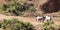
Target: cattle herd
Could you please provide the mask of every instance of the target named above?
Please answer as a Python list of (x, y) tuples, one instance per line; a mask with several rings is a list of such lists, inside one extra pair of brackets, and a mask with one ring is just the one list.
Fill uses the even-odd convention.
[(51, 16), (45, 16), (39, 17), (41, 16), (36, 16), (36, 21), (43, 21), (44, 22), (45, 21), (52, 20)]

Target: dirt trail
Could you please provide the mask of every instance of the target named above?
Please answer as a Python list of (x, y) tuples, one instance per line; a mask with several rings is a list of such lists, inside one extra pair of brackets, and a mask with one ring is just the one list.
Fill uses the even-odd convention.
[(7, 16), (0, 14), (0, 21), (3, 21), (3, 19), (7, 19), (18, 18), (20, 21), (29, 22), (35, 26), (39, 29), (41, 28), (39, 27), (36, 26), (40, 24), (41, 23), (37, 22), (34, 18), (30, 18), (28, 17), (27, 19), (27, 17), (15, 16)]
[(15, 16), (9, 16), (1, 15), (0, 13), (0, 21), (3, 21), (3, 19), (7, 19), (18, 18), (20, 21), (29, 22), (33, 24), (41, 24), (34, 19), (35, 18), (31, 18), (27, 17), (29, 18), (25, 17)]
[[(40, 26), (38, 26), (42, 23), (36, 21), (35, 18), (26, 17), (16, 16), (8, 16), (0, 14), (0, 21), (3, 21), (3, 19), (7, 19), (18, 18), (19, 20), (20, 21), (29, 22), (35, 26), (36, 26), (36, 29), (39, 30), (40, 30)], [(60, 21), (54, 21), (56, 25), (57, 23), (57, 25), (60, 24)]]

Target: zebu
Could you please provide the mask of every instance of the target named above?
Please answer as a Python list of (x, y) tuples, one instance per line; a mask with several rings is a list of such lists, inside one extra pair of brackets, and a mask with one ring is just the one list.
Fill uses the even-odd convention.
[(51, 20), (52, 19), (51, 16), (45, 16), (45, 20)]
[(43, 17), (37, 16), (36, 15), (36, 20), (39, 21), (44, 21), (45, 19), (44, 15)]

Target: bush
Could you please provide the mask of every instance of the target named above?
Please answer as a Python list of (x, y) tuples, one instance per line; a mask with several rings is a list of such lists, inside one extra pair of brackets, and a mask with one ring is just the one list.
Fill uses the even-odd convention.
[(22, 9), (23, 5), (18, 2), (12, 1), (7, 4), (2, 4), (2, 7), (1, 5), (0, 10), (2, 10), (6, 12), (8, 12), (14, 14), (18, 16), (19, 15), (21, 15), (20, 11), (21, 13), (23, 11), (23, 7)]
[[(0, 10), (4, 11), (4, 14), (11, 13), (12, 14), (18, 16), (23, 14), (20, 12), (25, 12), (26, 10), (31, 12), (35, 12), (36, 11), (34, 7), (31, 7), (33, 6), (26, 3), (25, 5), (25, 3), (21, 4), (20, 2), (15, 1), (11, 1), (5, 4), (2, 4), (2, 7), (1, 5)], [(7, 12), (8, 13), (6, 13), (6, 12)]]
[(4, 19), (4, 21), (2, 23), (2, 28), (5, 30), (5, 29), (10, 30), (8, 29), (13, 30), (33, 30), (33, 28), (32, 24), (28, 23), (30, 22), (25, 22), (19, 21), (16, 19), (10, 19), (12, 20), (8, 19)]
[(55, 26), (53, 21), (48, 21), (44, 22), (43, 26), (43, 30), (56, 30), (56, 26)]
[(35, 12), (37, 10), (32, 6), (30, 8), (29, 6), (29, 10), (32, 12)]

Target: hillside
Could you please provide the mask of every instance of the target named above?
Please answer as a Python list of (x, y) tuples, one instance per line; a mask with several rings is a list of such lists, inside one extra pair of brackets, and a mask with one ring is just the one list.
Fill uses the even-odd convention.
[[(12, 23), (10, 24), (11, 26), (9, 26), (10, 21), (7, 21), (7, 22), (5, 21), (6, 22), (6, 25), (7, 27), (4, 28), (8, 29), (8, 27), (12, 28), (13, 30), (19, 29), (20, 30), (20, 27), (21, 29), (26, 29), (29, 24), (26, 24), (27, 26), (24, 26), (23, 28), (21, 28), (21, 26), (20, 26), (21, 24), (18, 24), (19, 23), (19, 21), (28, 22), (31, 23), (34, 26), (34, 30), (41, 30), (42, 29), (42, 30), (53, 30), (54, 29), (54, 30), (59, 30), (60, 29), (60, 5), (59, 5), (60, 3), (59, 0), (56, 1), (56, 0), (0, 0), (0, 25), (3, 24), (2, 26), (3, 26), (0, 30), (5, 30), (5, 29), (2, 29), (4, 27), (5, 24), (4, 23), (1, 23), (2, 22), (4, 21), (4, 19), (13, 19), (13, 18), (17, 18), (19, 20), (17, 24), (13, 24)], [(52, 21), (46, 21), (46, 22), (36, 21), (36, 16), (42, 16), (43, 17), (43, 16), (51, 16), (52, 19)], [(11, 27), (11, 26), (14, 26), (14, 28)], [(15, 25), (19, 25), (15, 27)], [(31, 27), (30, 25), (28, 28)], [(9, 30), (11, 30), (10, 28)], [(15, 23), (15, 22), (12, 22)], [(9, 22), (7, 23), (7, 22)], [(23, 23), (22, 23), (24, 25)], [(16, 27), (18, 27), (16, 28)], [(24, 27), (26, 27), (24, 28)], [(12, 20), (13, 21), (13, 20)], [(8, 25), (7, 25), (8, 24)], [(28, 29), (27, 30), (28, 30)], [(30, 29), (29, 30), (30, 30)]]

